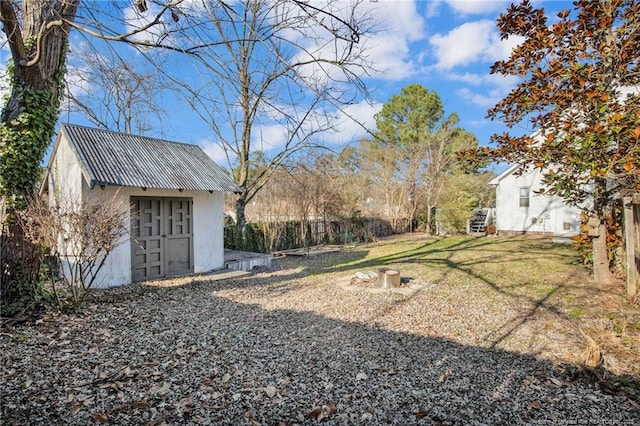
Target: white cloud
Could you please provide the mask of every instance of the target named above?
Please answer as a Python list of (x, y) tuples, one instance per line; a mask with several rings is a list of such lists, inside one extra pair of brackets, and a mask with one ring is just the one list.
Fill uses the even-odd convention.
[(432, 0), (434, 1), (430, 1), (426, 2), (425, 16), (428, 18), (432, 18), (438, 16), (440, 12), (440, 9), (444, 1), (440, 0)]
[(67, 64), (67, 72), (65, 76), (66, 89), (76, 98), (80, 99), (83, 97), (91, 95), (91, 86), (86, 77), (89, 71), (86, 65), (78, 66), (71, 64)]
[(375, 127), (375, 122), (374, 115), (382, 109), (382, 103), (376, 103), (360, 102), (360, 103), (347, 106), (338, 112), (336, 120), (336, 132), (325, 135), (323, 141), (332, 144), (340, 144), (349, 143), (353, 141), (368, 136), (367, 129), (372, 132)]
[(498, 74), (480, 74), (467, 72), (463, 73), (458, 73), (452, 72), (446, 74), (446, 79), (453, 81), (457, 81), (469, 84), (475, 86), (486, 85), (490, 85), (509, 89), (515, 86), (520, 81), (520, 77), (516, 76), (505, 76)]
[(263, 151), (267, 152), (270, 150), (283, 148), (288, 136), (288, 131), (285, 125), (275, 123), (275, 124), (256, 126), (252, 131), (253, 140), (252, 143), (253, 151)]
[[(340, 111), (335, 111), (331, 118), (318, 111), (317, 118), (326, 117), (335, 130), (317, 134), (315, 142), (331, 145), (340, 145), (352, 142), (368, 135), (367, 129), (371, 130), (375, 128), (374, 115), (382, 109), (382, 104), (363, 102), (346, 106)], [(272, 123), (255, 126), (252, 135), (252, 151), (263, 151), (267, 153), (272, 153), (282, 149), (288, 135), (288, 130), (286, 126), (278, 123)], [(207, 155), (217, 163), (226, 165), (227, 161), (224, 150), (220, 144), (210, 138), (205, 138), (198, 142)], [(313, 123), (307, 123), (306, 126), (313, 127)], [(234, 161), (235, 157), (230, 158)]]
[(456, 12), (463, 15), (478, 14), (483, 14), (494, 13), (498, 11), (506, 10), (509, 4), (513, 2), (512, 0), (447, 0), (448, 5)]
[(456, 94), (461, 98), (470, 102), (475, 105), (479, 106), (483, 108), (489, 108), (494, 106), (499, 101), (503, 98), (506, 93), (505, 91), (499, 88), (496, 88), (489, 90), (485, 93), (472, 92), (469, 88), (461, 88), (456, 91)]
[(433, 47), (437, 61), (436, 68), (448, 70), (458, 66), (465, 66), (477, 62), (494, 62), (498, 60), (508, 58), (513, 48), (523, 40), (515, 37), (507, 40), (501, 40), (494, 22), (490, 20), (481, 20), (462, 24), (445, 35), (436, 34), (428, 40)]
[(489, 107), (491, 103), (486, 97), (481, 94), (472, 92), (467, 88), (461, 88), (456, 91), (456, 93), (459, 97), (472, 103), (484, 107)]
[[(313, 118), (304, 124), (308, 131), (312, 131), (320, 127), (333, 129), (315, 135), (315, 142), (333, 145), (338, 145), (352, 142), (368, 135), (368, 131), (375, 129), (375, 122), (374, 115), (382, 109), (382, 103), (361, 102), (345, 106), (340, 109), (326, 113), (318, 110), (311, 114)], [(286, 140), (288, 133), (287, 128), (280, 124), (270, 124), (256, 127), (253, 132), (253, 149), (268, 151), (272, 149), (281, 149)]]
[[(401, 2), (377, 2), (361, 3), (356, 10), (358, 17), (364, 25), (361, 29), (364, 33), (360, 41), (355, 47), (362, 50), (362, 64), (369, 63), (376, 69), (369, 73), (376, 77), (389, 80), (399, 80), (415, 74), (419, 66), (410, 53), (410, 43), (426, 38), (424, 18), (418, 13), (415, 1), (403, 1)], [(305, 51), (301, 51), (297, 59), (306, 60), (310, 55), (317, 57), (332, 58), (346, 46), (344, 42), (332, 40), (330, 35), (315, 28), (315, 31), (305, 37), (298, 31), (290, 33), (291, 41), (303, 47)], [(333, 2), (331, 7), (338, 7), (342, 9), (330, 10), (339, 16), (343, 15), (348, 16), (351, 10), (348, 2)], [(324, 73), (313, 67), (309, 67), (302, 73), (309, 76), (318, 76)], [(359, 72), (360, 76), (364, 77), (363, 73)]]
[(380, 7), (374, 10), (373, 17), (383, 26), (379, 33), (373, 35), (367, 42), (370, 49), (370, 60), (379, 71), (375, 76), (390, 80), (397, 80), (411, 76), (417, 72), (419, 65), (410, 55), (410, 44), (426, 38), (425, 22), (423, 17), (418, 13), (415, 2), (403, 1), (401, 2), (388, 2), (380, 3)]
[[(123, 14), (126, 25), (126, 31), (129, 33), (145, 27), (153, 22), (156, 16), (161, 10), (159, 6), (151, 2), (148, 2), (149, 9), (145, 12), (141, 12), (133, 5), (124, 9)], [(158, 43), (161, 39), (165, 44), (169, 44), (169, 39), (167, 41), (165, 23), (159, 23), (134, 34), (130, 39), (140, 42)]]
[(221, 145), (214, 141), (208, 138), (206, 138), (199, 141), (198, 144), (209, 157), (215, 162), (219, 165), (227, 165), (227, 159), (224, 150)]

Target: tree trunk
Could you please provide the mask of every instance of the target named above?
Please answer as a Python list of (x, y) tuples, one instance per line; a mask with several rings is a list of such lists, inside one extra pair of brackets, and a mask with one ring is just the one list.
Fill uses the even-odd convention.
[(428, 205), (427, 206), (427, 221), (426, 226), (427, 234), (431, 236), (435, 234), (435, 214), (436, 206)]
[(236, 249), (243, 250), (245, 247), (245, 235), (246, 217), (245, 213), (246, 203), (245, 195), (241, 194), (236, 202), (236, 242), (235, 240)]
[(613, 281), (613, 277), (609, 267), (608, 251), (607, 246), (607, 226), (603, 221), (599, 226), (599, 235), (592, 240), (593, 250), (593, 263), (594, 281), (599, 284), (609, 284)]
[(27, 306), (36, 300), (39, 265), (38, 259), (39, 249), (24, 238), (17, 215), (33, 196), (41, 175), (40, 164), (54, 134), (62, 92), (69, 30), (68, 22), (74, 19), (79, 1), (26, 0), (20, 3), (1, 0), (0, 5), (0, 18), (11, 52), (14, 65), (11, 72), (11, 92), (0, 117), (0, 195), (6, 214), (2, 228), (2, 257), (0, 264), (2, 268), (1, 281), (3, 311), (13, 311), (10, 305), (17, 303)]
[(40, 248), (25, 238), (21, 225), (9, 215), (10, 219), (2, 223), (2, 232), (0, 236), (0, 269), (0, 286), (2, 309), (2, 317), (13, 317), (18, 315), (23, 311), (30, 311), (36, 302), (38, 291), (38, 275), (40, 263)]

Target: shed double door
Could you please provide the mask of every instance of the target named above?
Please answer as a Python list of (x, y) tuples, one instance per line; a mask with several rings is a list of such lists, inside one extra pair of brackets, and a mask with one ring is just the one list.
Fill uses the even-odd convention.
[(178, 275), (193, 273), (193, 237), (192, 198), (140, 197), (132, 197), (132, 272), (134, 281), (140, 281)]

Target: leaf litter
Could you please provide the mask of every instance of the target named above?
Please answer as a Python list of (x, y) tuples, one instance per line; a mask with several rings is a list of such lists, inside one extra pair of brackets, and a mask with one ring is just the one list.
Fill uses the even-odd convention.
[[(327, 424), (515, 424), (577, 422), (588, 419), (616, 424), (631, 424), (640, 421), (639, 404), (624, 394), (603, 391), (593, 380), (566, 372), (567, 352), (581, 353), (581, 341), (559, 324), (553, 324), (542, 314), (530, 324), (524, 323), (497, 347), (487, 343), (521, 316), (521, 307), (506, 303), (479, 303), (483, 291), (469, 286), (455, 295), (443, 285), (432, 285), (411, 295), (344, 290), (335, 284), (345, 274), (315, 275), (313, 261), (303, 261), (304, 271), (296, 259), (274, 260), (275, 268), (244, 279), (209, 281), (204, 277), (175, 278), (167, 287), (136, 285), (104, 291), (103, 297), (91, 302), (84, 317), (49, 313), (36, 324), (6, 330), (0, 336), (0, 392), (2, 424), (240, 424), (263, 425)], [(319, 260), (318, 270), (326, 267), (327, 258)]]

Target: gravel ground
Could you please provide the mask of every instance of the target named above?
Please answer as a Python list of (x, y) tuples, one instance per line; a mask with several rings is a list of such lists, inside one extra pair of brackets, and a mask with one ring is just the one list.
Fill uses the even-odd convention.
[(274, 268), (243, 279), (212, 281), (205, 276), (159, 282), (154, 285), (134, 285), (99, 293), (100, 300), (89, 303), (85, 317), (48, 314), (32, 325), (3, 330), (0, 339), (1, 424), (116, 424), (120, 425), (209, 424), (290, 425), (294, 424), (461, 425), (529, 424), (550, 425), (624, 425), (640, 423), (640, 405), (624, 395), (606, 394), (588, 376), (571, 374), (562, 364), (586, 348), (569, 324), (550, 319), (548, 312), (527, 309), (471, 287), (455, 292), (445, 286), (413, 281), (418, 291), (376, 292), (371, 286), (352, 281), (349, 273), (310, 275), (309, 261), (285, 259), (274, 261)]

